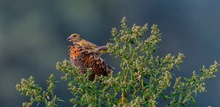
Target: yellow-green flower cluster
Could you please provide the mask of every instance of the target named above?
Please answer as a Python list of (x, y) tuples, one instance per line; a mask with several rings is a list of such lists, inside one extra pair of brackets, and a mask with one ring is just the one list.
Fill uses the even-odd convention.
[(44, 102), (47, 107), (52, 107), (56, 106), (56, 102), (59, 101), (64, 101), (62, 100), (61, 99), (56, 97), (56, 95), (54, 95), (55, 84), (57, 84), (54, 82), (56, 82), (53, 74), (52, 73), (49, 77), (48, 81), (47, 79), (48, 88), (47, 86), (47, 91), (43, 91), (41, 87), (39, 85), (35, 84), (34, 78), (35, 77), (31, 76), (27, 79), (21, 79), (21, 83), (16, 85), (16, 89), (23, 95), (30, 97), (30, 101), (29, 102), (25, 102), (21, 105), (24, 107), (31, 107), (34, 102), (41, 103), (39, 102)]

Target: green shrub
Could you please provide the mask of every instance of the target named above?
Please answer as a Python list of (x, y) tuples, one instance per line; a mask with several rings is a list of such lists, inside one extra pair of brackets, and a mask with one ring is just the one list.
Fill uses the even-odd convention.
[[(134, 25), (130, 29), (126, 23), (126, 18), (122, 18), (120, 29), (113, 28), (112, 31), (113, 38), (112, 43), (108, 43), (108, 51), (115, 59), (119, 59), (121, 71), (115, 71), (106, 77), (96, 77), (94, 81), (88, 81), (89, 72), (86, 74), (78, 74), (78, 68), (73, 67), (70, 62), (66, 60), (57, 63), (57, 69), (64, 74), (61, 79), (68, 82), (68, 89), (72, 95), (72, 97), (69, 101), (75, 106), (87, 106), (91, 107), (102, 106), (112, 107), (121, 106), (142, 106), (157, 107), (159, 99), (163, 99), (166, 105), (165, 106), (177, 107), (178, 106), (190, 106), (190, 104), (196, 105), (195, 97), (198, 92), (205, 92), (205, 80), (209, 78), (213, 78), (218, 70), (219, 65), (216, 61), (208, 69), (204, 66), (202, 67), (200, 75), (196, 74), (196, 72), (192, 72), (192, 77), (188, 78), (184, 77), (174, 77), (172, 71), (175, 67), (179, 69), (179, 65), (183, 63), (184, 55), (180, 53), (176, 56), (169, 54), (164, 57), (156, 56), (155, 53), (157, 50), (157, 45), (161, 40), (161, 35), (160, 31), (157, 27), (157, 25), (152, 25), (151, 29), (150, 36), (146, 36), (145, 33), (148, 29), (148, 24), (141, 26)], [(30, 101), (23, 103), (23, 107), (29, 107), (35, 102), (44, 102), (47, 107), (51, 107), (56, 106), (56, 101), (63, 101), (55, 95), (53, 91), (56, 85), (56, 82), (52, 74), (47, 82), (48, 86), (47, 91), (42, 91), (42, 88), (35, 84), (32, 75), (28, 80), (22, 79), (20, 84), (16, 84), (16, 89), (23, 95), (30, 97)], [(167, 90), (173, 90), (168, 93)]]

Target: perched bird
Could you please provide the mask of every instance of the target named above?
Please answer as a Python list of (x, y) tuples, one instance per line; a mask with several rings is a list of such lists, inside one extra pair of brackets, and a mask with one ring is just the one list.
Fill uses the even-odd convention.
[(92, 51), (89, 50), (84, 47), (83, 47), (78, 44), (74, 44), (73, 46), (69, 46), (70, 62), (71, 62), (73, 66), (78, 67), (79, 67), (80, 71), (80, 73), (86, 73), (88, 68), (91, 68), (92, 73), (89, 77), (89, 80), (94, 80), (96, 74), (98, 76), (104, 75), (102, 76), (108, 76), (108, 75), (111, 71), (112, 68), (110, 66), (106, 65), (104, 61), (96, 52)]
[(78, 34), (72, 34), (66, 39), (70, 42), (73, 42), (73, 44), (77, 44), (81, 46), (81, 47), (85, 47), (83, 48), (93, 51), (97, 51), (95, 52), (101, 54), (99, 55), (106, 53), (107, 53), (107, 46), (98, 46), (88, 41), (87, 41), (84, 39)]

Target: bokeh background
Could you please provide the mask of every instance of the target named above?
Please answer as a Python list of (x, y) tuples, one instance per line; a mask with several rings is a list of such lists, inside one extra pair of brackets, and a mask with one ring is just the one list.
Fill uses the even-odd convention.
[[(199, 72), (200, 68), (204, 65), (208, 66), (216, 60), (219, 61), (220, 45), (220, 5), (219, 7), (220, 1), (216, 0), (211, 1), (205, 0), (121, 0), (34, 0), (0, 0), (0, 103), (1, 107), (21, 107), (23, 101), (27, 101), (26, 97), (19, 95), (15, 88), (15, 85), (20, 82), (20, 78), (27, 78), (31, 75), (35, 77), (37, 83), (44, 87), (47, 85), (45, 81), (51, 73), (54, 73), (60, 82), (56, 91), (57, 95), (67, 101), (71, 96), (67, 89), (66, 83), (60, 80), (61, 73), (56, 70), (56, 62), (69, 58), (67, 53), (69, 44), (65, 39), (72, 33), (79, 33), (86, 39), (98, 45), (103, 45), (110, 41), (111, 37), (111, 28), (120, 26), (121, 17), (127, 17), (128, 23), (130, 26), (134, 23), (141, 25), (148, 23), (150, 25), (157, 24), (163, 34), (162, 41), (159, 45), (158, 52), (161, 56), (171, 53), (175, 55), (180, 52), (185, 54), (184, 64), (181, 65), (181, 70), (176, 73), (177, 76), (190, 76), (194, 70)], [(213, 107), (219, 107), (220, 105), (219, 98), (220, 100), (220, 76), (218, 72), (217, 77), (206, 81), (207, 85), (207, 93), (198, 94), (196, 99), (198, 107), (206, 107), (210, 105)], [(113, 66), (117, 66), (117, 64), (111, 60), (111, 56), (105, 55), (104, 58)], [(64, 107), (72, 106), (68, 102), (66, 103), (59, 103)]]

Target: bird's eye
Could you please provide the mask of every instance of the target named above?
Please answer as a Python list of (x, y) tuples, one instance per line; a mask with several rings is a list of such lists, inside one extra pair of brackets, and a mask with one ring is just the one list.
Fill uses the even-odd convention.
[(73, 35), (73, 37), (76, 37), (76, 35)]

